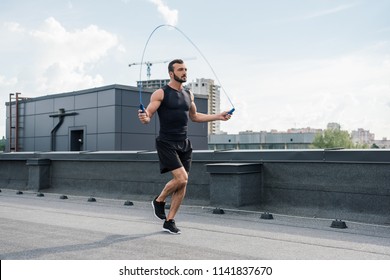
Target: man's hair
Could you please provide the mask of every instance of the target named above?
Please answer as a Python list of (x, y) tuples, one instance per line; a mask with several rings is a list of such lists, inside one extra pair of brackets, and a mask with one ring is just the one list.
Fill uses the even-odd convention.
[(176, 59), (172, 61), (171, 61), (168, 66), (168, 72), (173, 72), (174, 70), (174, 64), (182, 64), (184, 63), (182, 59)]

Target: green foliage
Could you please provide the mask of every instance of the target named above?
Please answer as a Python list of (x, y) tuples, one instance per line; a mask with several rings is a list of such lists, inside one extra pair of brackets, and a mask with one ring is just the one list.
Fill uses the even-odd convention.
[(314, 148), (344, 148), (349, 149), (354, 148), (358, 148), (356, 144), (355, 146), (352, 141), (348, 132), (336, 129), (328, 129), (321, 133), (317, 134), (312, 144), (313, 149)]
[(0, 152), (5, 150), (6, 142), (5, 138), (3, 137), (4, 138), (0, 139)]
[(355, 148), (360, 149), (370, 149), (371, 147), (370, 148), (369, 144), (357, 144), (356, 143)]

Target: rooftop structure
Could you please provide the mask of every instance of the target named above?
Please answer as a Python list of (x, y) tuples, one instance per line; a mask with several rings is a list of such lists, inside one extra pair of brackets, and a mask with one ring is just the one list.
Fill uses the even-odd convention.
[[(149, 125), (144, 125), (140, 123), (137, 116), (139, 105), (139, 88), (115, 84), (97, 88), (39, 97), (16, 101), (8, 102), (6, 120), (7, 124), (6, 135), (7, 140), (6, 151), (112, 151), (135, 150), (155, 150), (155, 139), (159, 132), (159, 121), (156, 115)], [(189, 122), (188, 134), (191, 139), (194, 149), (207, 149), (207, 128), (205, 124)], [(207, 97), (195, 95), (198, 112), (207, 113)], [(142, 99), (148, 103), (153, 89), (144, 89), (142, 93)]]

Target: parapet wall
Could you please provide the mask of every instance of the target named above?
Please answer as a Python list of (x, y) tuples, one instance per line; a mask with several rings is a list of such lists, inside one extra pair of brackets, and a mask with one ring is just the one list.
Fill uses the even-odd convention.
[[(388, 215), (390, 208), (390, 150), (253, 150), (242, 151), (233, 150), (229, 151), (194, 151), (193, 164), (190, 175), (186, 199), (197, 200), (212, 206), (247, 207), (279, 209), (312, 208), (323, 210), (342, 210), (375, 215)], [(160, 175), (157, 154), (153, 152), (130, 151), (125, 152), (4, 153), (0, 155), (0, 188), (5, 188), (69, 194), (129, 199), (134, 196), (141, 195), (153, 196), (159, 193), (164, 185), (170, 178), (170, 174)], [(231, 173), (232, 163), (240, 163), (239, 168), (247, 166), (256, 166), (255, 175), (253, 170), (241, 172), (241, 168)], [(218, 164), (223, 163), (216, 172), (208, 170), (207, 166)], [(240, 199), (232, 201), (237, 195)]]

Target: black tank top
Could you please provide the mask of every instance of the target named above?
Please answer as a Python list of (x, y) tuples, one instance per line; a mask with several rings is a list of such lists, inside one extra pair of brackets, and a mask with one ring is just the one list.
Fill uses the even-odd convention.
[(164, 92), (164, 96), (160, 106), (158, 110), (157, 110), (160, 122), (160, 127), (159, 138), (163, 140), (172, 141), (182, 141), (187, 139), (187, 135), (189, 115), (189, 111), (191, 104), (191, 100), (189, 91), (184, 90), (178, 91), (167, 85), (162, 88)]

